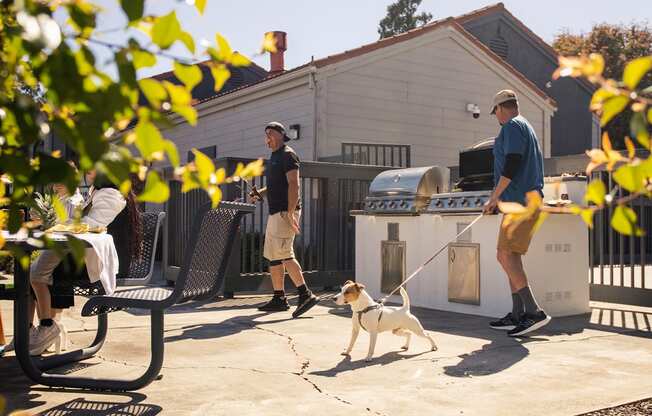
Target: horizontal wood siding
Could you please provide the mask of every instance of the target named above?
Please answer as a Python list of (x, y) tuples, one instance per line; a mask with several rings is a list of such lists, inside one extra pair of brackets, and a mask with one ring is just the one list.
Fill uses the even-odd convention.
[[(544, 128), (543, 110), (540, 104), (529, 98), (507, 79), (493, 70), (484, 62), (469, 52), (455, 39), (440, 34), (437, 39), (414, 48), (404, 45), (388, 48), (387, 55), (357, 66), (351, 65), (324, 72), (318, 79), (321, 84), (318, 98), (319, 116), (319, 157), (331, 157), (339, 155), (342, 142), (357, 142), (410, 144), (412, 148), (412, 166), (435, 164), (446, 166), (457, 165), (459, 150), (485, 138), (495, 137), (499, 130), (498, 122), (489, 113), (493, 94), (500, 89), (511, 88), (519, 94), (522, 114), (531, 122), (542, 144)], [(481, 109), (481, 118), (475, 119), (466, 110), (467, 103), (478, 104)]]
[(300, 139), (289, 143), (297, 152), (301, 159), (310, 160), (313, 156), (313, 91), (306, 85), (301, 86), (263, 97), (238, 105), (200, 116), (196, 128), (184, 123), (164, 131), (165, 136), (176, 143), (183, 162), (189, 149), (217, 145), (217, 157), (240, 157), (249, 158), (266, 157), (269, 153), (264, 140), (264, 126), (270, 121), (279, 121), (287, 127), (292, 124), (300, 124)]

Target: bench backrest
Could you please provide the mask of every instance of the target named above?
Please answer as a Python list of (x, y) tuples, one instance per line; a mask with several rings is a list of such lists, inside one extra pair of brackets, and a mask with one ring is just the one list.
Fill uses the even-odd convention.
[(254, 210), (254, 205), (230, 202), (223, 202), (215, 209), (211, 209), (209, 204), (201, 207), (193, 222), (191, 236), (175, 286), (176, 303), (196, 299), (208, 298), (217, 295), (223, 282), (225, 273), (242, 216)]
[(145, 212), (141, 214), (142, 220), (143, 237), (141, 254), (140, 258), (135, 258), (131, 259), (128, 277), (131, 280), (139, 279), (148, 280), (151, 276), (153, 272), (156, 249), (161, 224), (165, 216), (165, 212)]

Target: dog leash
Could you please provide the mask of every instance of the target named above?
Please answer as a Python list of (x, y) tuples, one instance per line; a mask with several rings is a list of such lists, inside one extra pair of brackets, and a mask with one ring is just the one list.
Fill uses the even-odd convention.
[(377, 304), (383, 305), (387, 299), (403, 286), (407, 284), (410, 280), (420, 273), (423, 269), (451, 244), (453, 242), (463, 234), (466, 232), (477, 222), (484, 216), (484, 213), (481, 213), (459, 233), (443, 245), (439, 250), (423, 263), (406, 279), (394, 289), (390, 293), (379, 300)]

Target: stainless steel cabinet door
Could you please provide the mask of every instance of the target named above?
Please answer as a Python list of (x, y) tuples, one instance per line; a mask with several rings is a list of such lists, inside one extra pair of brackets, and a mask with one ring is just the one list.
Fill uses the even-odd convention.
[(448, 250), (448, 298), (449, 302), (453, 302), (478, 305), (480, 304), (480, 245), (477, 243), (450, 243)]

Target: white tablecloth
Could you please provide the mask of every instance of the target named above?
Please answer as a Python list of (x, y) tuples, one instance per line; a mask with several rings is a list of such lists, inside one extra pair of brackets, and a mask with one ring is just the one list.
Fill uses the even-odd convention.
[[(85, 241), (91, 246), (85, 250), (85, 262), (89, 278), (91, 282), (95, 282), (100, 281), (105, 290), (106, 294), (112, 294), (116, 288), (116, 278), (119, 268), (119, 261), (113, 238), (110, 234), (84, 233), (86, 234), (75, 234), (74, 237)], [(13, 235), (3, 231), (1, 232), (6, 241), (25, 241), (27, 236)], [(66, 236), (58, 234), (51, 234), (50, 237), (55, 240), (65, 240)]]

